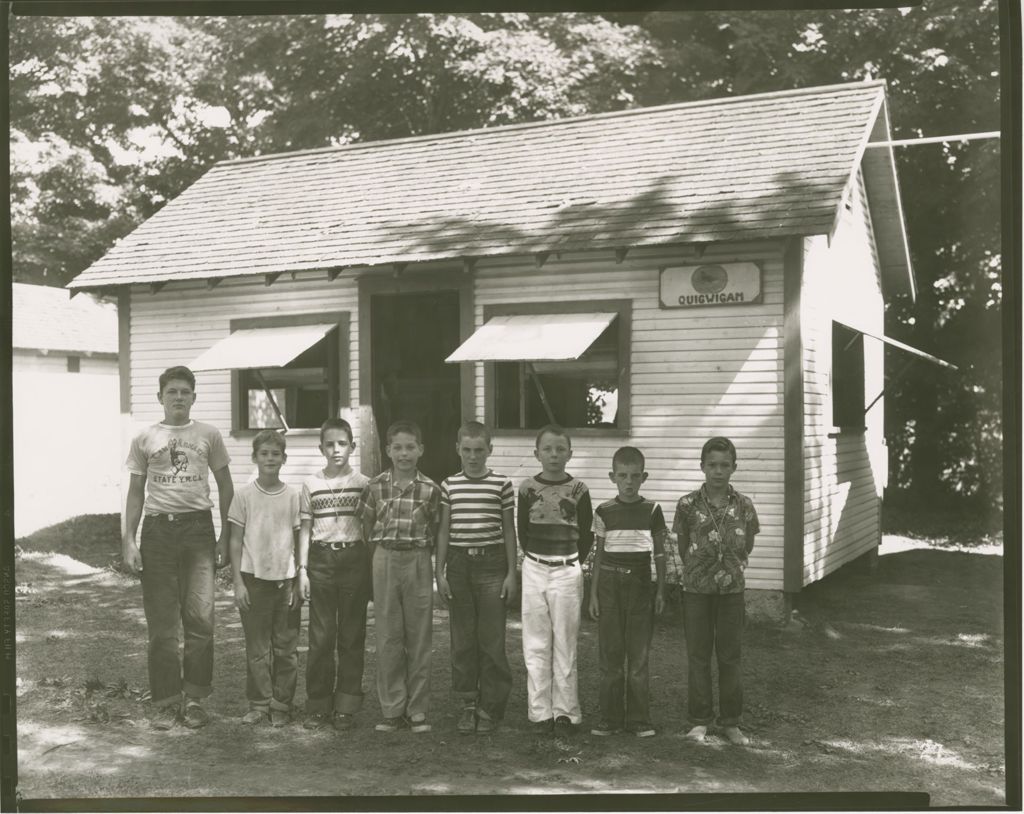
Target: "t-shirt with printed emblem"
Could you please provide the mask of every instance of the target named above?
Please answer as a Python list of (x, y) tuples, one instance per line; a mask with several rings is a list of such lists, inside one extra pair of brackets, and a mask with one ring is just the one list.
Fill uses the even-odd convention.
[(220, 432), (213, 426), (193, 420), (180, 426), (157, 423), (143, 430), (132, 441), (126, 462), (129, 473), (146, 476), (146, 494), (144, 509), (145, 514), (178, 513), (210, 509), (213, 505), (210, 495), (209, 473), (227, 466), (230, 460)]

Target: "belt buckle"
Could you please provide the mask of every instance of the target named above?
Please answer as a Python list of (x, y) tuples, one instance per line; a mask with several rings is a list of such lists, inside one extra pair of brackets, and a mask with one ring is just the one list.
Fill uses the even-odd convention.
[(472, 557), (481, 556), (485, 554), (486, 552), (485, 548), (481, 546), (467, 547), (466, 551), (467, 555)]
[(168, 521), (170, 522), (174, 522), (176, 518), (175, 514), (171, 513), (167, 513), (166, 516)]

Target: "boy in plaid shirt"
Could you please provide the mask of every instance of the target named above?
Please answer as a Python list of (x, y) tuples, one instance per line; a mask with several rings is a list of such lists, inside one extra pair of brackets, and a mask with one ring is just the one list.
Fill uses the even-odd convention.
[(419, 426), (410, 421), (397, 421), (386, 430), (387, 454), (394, 466), (370, 481), (364, 489), (359, 504), (365, 539), (370, 543), (372, 551), (372, 571), (377, 663), (377, 687), (383, 718), (374, 728), (380, 732), (394, 732), (407, 723), (413, 733), (429, 732), (431, 727), (427, 720), (430, 691), (433, 573), (431, 555), (437, 533), (440, 501), (440, 487), (417, 470), (417, 464), (423, 453), (422, 435)]

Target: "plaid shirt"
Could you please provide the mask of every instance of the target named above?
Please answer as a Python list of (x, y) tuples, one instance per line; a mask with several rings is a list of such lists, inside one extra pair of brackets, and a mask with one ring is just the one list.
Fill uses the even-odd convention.
[(413, 480), (402, 489), (398, 489), (394, 483), (392, 470), (387, 470), (371, 480), (362, 491), (356, 511), (365, 522), (373, 521), (369, 541), (387, 548), (404, 548), (433, 547), (438, 527), (441, 492), (439, 485), (417, 471)]

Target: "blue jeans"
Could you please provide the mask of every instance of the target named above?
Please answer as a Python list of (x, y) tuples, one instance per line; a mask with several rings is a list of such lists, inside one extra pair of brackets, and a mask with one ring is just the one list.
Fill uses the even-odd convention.
[(598, 584), (599, 615), (598, 620), (600, 673), (600, 707), (603, 720), (616, 727), (649, 723), (649, 651), (653, 630), (653, 596), (649, 565), (642, 568), (624, 569), (601, 567)]
[(717, 659), (719, 679), (719, 711), (718, 724), (722, 726), (734, 726), (739, 724), (743, 709), (743, 700), (741, 670), (741, 645), (745, 614), (744, 593), (720, 594), (702, 594), (683, 591), (684, 628), (687, 646), (688, 668), (688, 718), (691, 725), (709, 725), (714, 719), (711, 668), (711, 657), (713, 648)]
[(309, 550), (308, 574), (310, 586), (309, 621), (309, 647), (306, 672), (307, 712), (327, 712), (354, 713), (361, 708), (363, 697), (363, 681), (367, 607), (369, 599), (372, 575), (368, 548), (361, 544), (354, 547), (336, 550), (313, 544)]
[[(212, 692), (214, 608), (215, 538), (211, 512), (193, 512), (183, 518), (171, 520), (164, 516), (147, 516), (143, 519), (140, 549), (143, 566), (141, 577), (144, 609), (148, 631), (148, 670), (151, 698), (159, 706), (178, 700), (182, 692), (191, 697), (203, 698)], [(179, 628), (184, 630), (184, 660), (179, 653)]]
[(261, 709), (275, 708), (289, 711), (296, 690), (298, 670), (297, 646), (300, 626), (300, 607), (290, 608), (293, 580), (265, 580), (248, 573), (241, 574), (249, 596), (250, 610), (240, 612), (245, 638), (247, 669), (246, 692), (250, 708)]
[(502, 544), (485, 547), (482, 554), (472, 556), (457, 547), (449, 547), (446, 564), (446, 575), (452, 595), (449, 614), (451, 636), (452, 694), (463, 702), (475, 702), (494, 721), (503, 718), (512, 685), (511, 672), (505, 649), (506, 629), (506, 605), (500, 594), (507, 571), (506, 551)]

